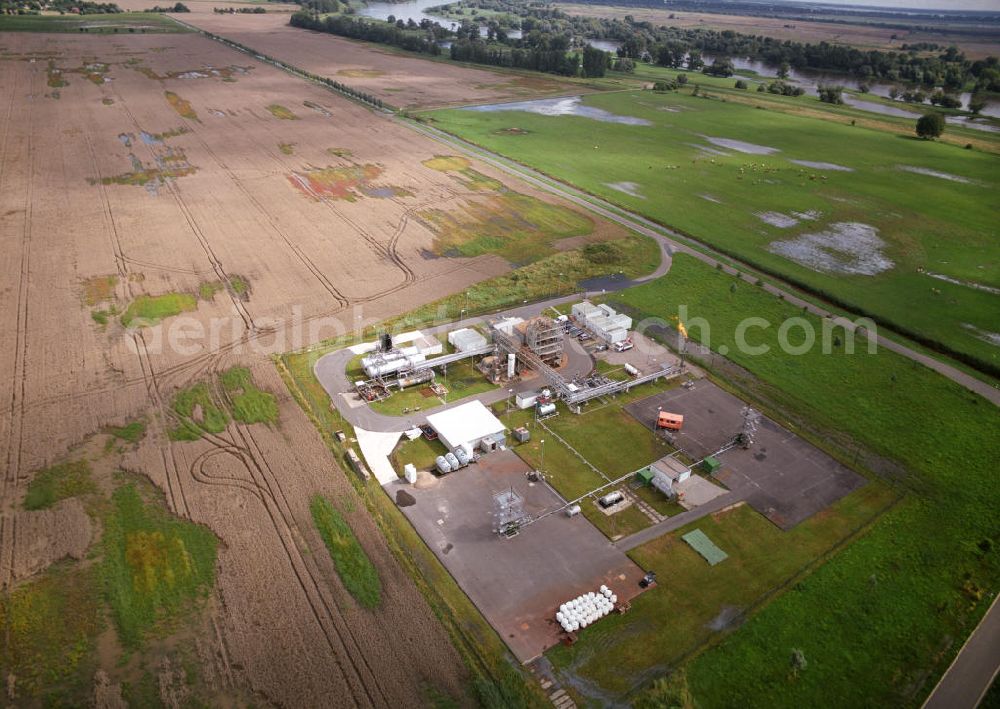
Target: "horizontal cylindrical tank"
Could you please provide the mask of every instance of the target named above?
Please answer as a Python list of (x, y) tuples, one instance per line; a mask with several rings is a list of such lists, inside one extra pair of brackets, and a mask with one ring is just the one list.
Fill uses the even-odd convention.
[(555, 412), (556, 408), (555, 404), (550, 402), (550, 403), (539, 404), (537, 409), (539, 415), (545, 416)]
[(630, 375), (634, 377), (639, 375), (639, 371), (636, 367), (629, 363), (626, 363), (624, 366), (625, 371)]
[(463, 447), (459, 446), (453, 452), (456, 457), (461, 465), (467, 465), (470, 459), (468, 454)]
[(599, 504), (604, 508), (610, 507), (620, 502), (624, 499), (624, 495), (619, 491), (616, 491), (609, 493), (599, 499)]
[(436, 466), (439, 472), (444, 474), (452, 471), (452, 467), (444, 456), (438, 456), (436, 460)]
[(445, 458), (454, 471), (460, 467), (460, 463), (456, 456), (450, 452), (445, 454)]
[(569, 517), (573, 517), (581, 513), (581, 505), (573, 505), (568, 507), (565, 514)]

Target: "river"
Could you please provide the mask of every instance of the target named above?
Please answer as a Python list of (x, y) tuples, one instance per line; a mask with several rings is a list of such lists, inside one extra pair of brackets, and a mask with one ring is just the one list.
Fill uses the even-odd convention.
[[(428, 13), (427, 8), (445, 3), (449, 0), (410, 0), (406, 2), (372, 2), (358, 11), (358, 15), (384, 20), (390, 16), (407, 21), (411, 19), (418, 23), (425, 18), (455, 30), (457, 24), (450, 19)], [(848, 76), (817, 71), (790, 69), (789, 81), (797, 84), (814, 94), (819, 84), (833, 84), (857, 91), (860, 85), (858, 80)], [(918, 118), (920, 113), (919, 105), (900, 102), (898, 106), (888, 105), (845, 94), (845, 103), (859, 109), (884, 115)], [(734, 67), (739, 70), (753, 71), (762, 77), (775, 77), (779, 67), (747, 58), (731, 57)], [(1000, 132), (999, 128), (987, 123), (978, 123), (966, 116), (947, 116), (947, 122), (986, 131)], [(887, 99), (894, 84), (882, 83), (869, 84), (869, 93)], [(594, 47), (610, 52), (616, 52), (621, 42), (610, 40), (585, 40)], [(983, 116), (1000, 118), (1000, 101), (990, 100), (981, 112)], [(960, 94), (963, 108), (967, 109), (971, 95), (967, 92)], [(520, 30), (508, 30), (507, 35), (514, 40), (522, 36)], [(716, 58), (710, 55), (703, 55), (703, 59), (710, 64)], [(483, 25), (480, 30), (481, 35), (485, 36), (487, 29)], [(441, 42), (446, 49), (451, 42)]]

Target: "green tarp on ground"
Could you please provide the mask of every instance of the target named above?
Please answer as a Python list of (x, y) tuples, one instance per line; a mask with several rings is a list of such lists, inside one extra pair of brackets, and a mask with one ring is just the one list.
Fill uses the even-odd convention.
[(706, 559), (709, 564), (713, 566), (726, 559), (728, 555), (714, 544), (701, 530), (697, 529), (682, 536), (682, 539), (692, 547), (697, 552)]

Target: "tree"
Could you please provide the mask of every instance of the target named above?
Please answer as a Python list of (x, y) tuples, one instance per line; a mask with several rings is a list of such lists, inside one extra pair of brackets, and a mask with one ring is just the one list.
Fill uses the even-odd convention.
[(939, 137), (944, 131), (945, 125), (945, 121), (942, 114), (935, 112), (931, 112), (925, 114), (919, 118), (916, 124), (916, 132), (919, 137), (923, 139), (931, 139)]
[(738, 89), (746, 90), (748, 87), (748, 83), (744, 80), (740, 79), (735, 82), (735, 88)]
[(986, 99), (981, 94), (973, 94), (970, 99), (968, 109), (972, 114), (978, 114), (986, 107), (987, 103)]
[(735, 72), (733, 64), (729, 59), (716, 59), (711, 66), (708, 66), (703, 69), (703, 73), (716, 76), (725, 77), (731, 77)]
[(626, 73), (633, 73), (635, 69), (635, 64), (634, 60), (628, 57), (620, 57), (615, 64), (615, 70)]
[(583, 68), (583, 75), (588, 78), (593, 77), (604, 77), (608, 64), (608, 53), (599, 49), (595, 48), (588, 44), (583, 48), (583, 58), (582, 62)]
[(787, 61), (783, 61), (780, 65), (777, 74), (778, 78), (783, 79), (787, 79), (790, 74), (790, 66)]
[(681, 73), (676, 78), (677, 84), (684, 85), (688, 83), (688, 75)]
[(839, 86), (820, 85), (818, 88), (818, 93), (820, 101), (832, 104), (839, 105), (844, 103), (843, 96), (843, 87)]

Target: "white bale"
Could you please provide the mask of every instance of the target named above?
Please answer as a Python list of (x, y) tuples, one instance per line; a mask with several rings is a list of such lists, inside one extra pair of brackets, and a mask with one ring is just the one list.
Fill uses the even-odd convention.
[(609, 599), (613, 605), (614, 604), (617, 603), (617, 595), (613, 594), (612, 595)]

